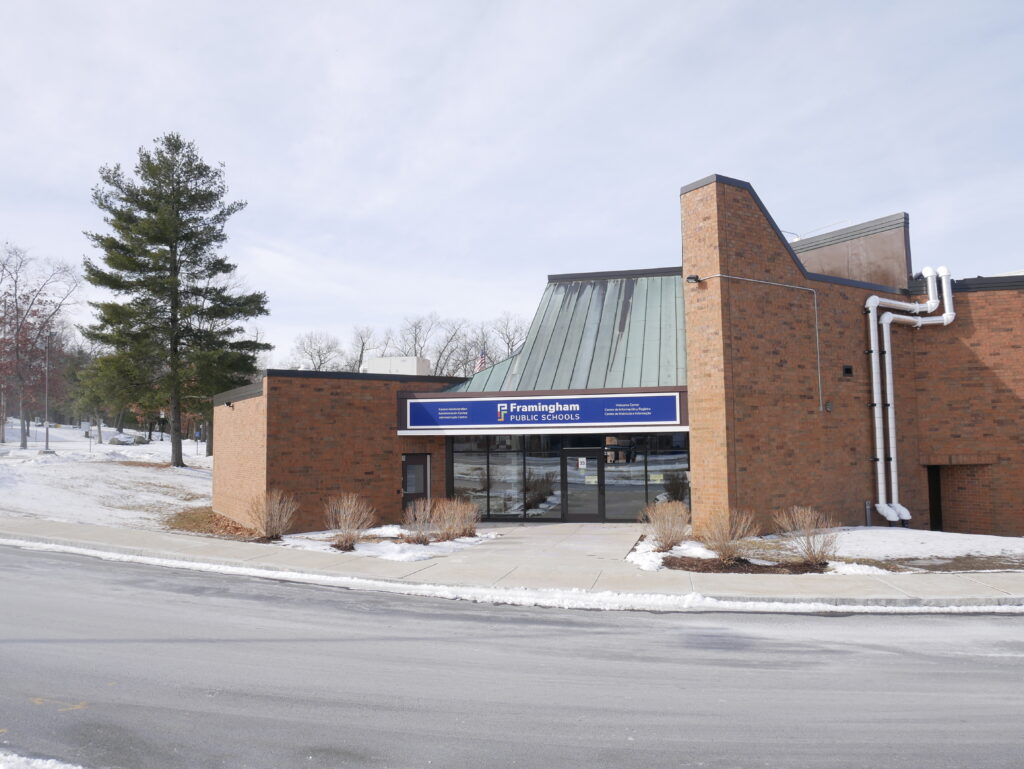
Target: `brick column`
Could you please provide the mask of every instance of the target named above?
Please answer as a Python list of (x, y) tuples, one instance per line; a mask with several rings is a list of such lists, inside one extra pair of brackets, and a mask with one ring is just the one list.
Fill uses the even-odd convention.
[[(727, 294), (731, 287), (725, 281), (714, 280), (695, 284), (684, 282), (688, 403), (690, 430), (691, 503), (694, 525), (699, 530), (708, 516), (719, 510), (729, 511), (735, 504), (735, 486), (732, 471), (731, 430), (732, 424), (731, 361), (723, 330), (727, 325)], [(719, 183), (711, 183), (688, 191), (684, 188), (681, 198), (683, 276), (693, 275), (706, 276), (723, 272), (719, 198)]]

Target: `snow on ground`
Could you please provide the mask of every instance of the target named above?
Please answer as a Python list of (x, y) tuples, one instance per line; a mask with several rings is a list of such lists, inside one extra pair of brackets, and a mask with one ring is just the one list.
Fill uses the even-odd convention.
[(61, 762), (54, 759), (40, 759), (28, 758), (4, 751), (0, 750), (0, 769), (82, 769), (82, 767)]
[(685, 541), (666, 552), (657, 552), (653, 550), (654, 545), (652, 539), (648, 537), (638, 543), (632, 552), (626, 556), (626, 560), (637, 565), (641, 570), (654, 571), (663, 568), (663, 561), (665, 557), (672, 556), (709, 559), (716, 558), (716, 554), (699, 543), (694, 541)]
[[(379, 558), (386, 560), (405, 562), (413, 562), (450, 554), (466, 548), (497, 537), (499, 532), (485, 532), (476, 537), (466, 537), (444, 542), (433, 542), (428, 545), (420, 545), (397, 541), (397, 539), (406, 533), (399, 525), (389, 525), (367, 530), (366, 535), (383, 538), (377, 542), (358, 542), (350, 555)], [(285, 547), (328, 552), (338, 552), (331, 547), (334, 531), (321, 531), (287, 535), (282, 538), (281, 543)]]
[(1024, 537), (1011, 537), (938, 532), (897, 527), (850, 527), (841, 529), (838, 542), (839, 556), (844, 558), (882, 560), (910, 558), (954, 558), (959, 556), (978, 555), (986, 556), (1019, 555), (1024, 556)]
[[(7, 442), (0, 445), (0, 513), (76, 522), (161, 530), (163, 518), (184, 508), (209, 506), (211, 502), (211, 476), (212, 458), (205, 456), (205, 444), (187, 441), (182, 445), (187, 468), (148, 466), (153, 464), (166, 465), (170, 460), (170, 437), (144, 445), (113, 445), (91, 441), (79, 428), (51, 426), (49, 440), (53, 454), (39, 454), (44, 445), (43, 427), (32, 427), (28, 449), (19, 449), (17, 427), (9, 420), (6, 433)], [(104, 440), (116, 434), (113, 429), (104, 429)], [(137, 433), (125, 430), (129, 436)]]
[[(882, 561), (909, 559), (951, 559), (963, 556), (1014, 556), (1024, 558), (1024, 537), (1010, 537), (937, 532), (897, 527), (847, 527), (834, 530), (839, 533), (837, 558), (846, 560), (829, 561), (829, 573), (854, 575), (890, 573), (884, 569), (868, 564), (854, 563), (859, 559)], [(625, 559), (644, 570), (654, 571), (663, 568), (662, 561), (668, 555), (702, 558), (714, 558), (716, 554), (694, 541), (686, 541), (667, 553), (654, 553), (652, 542), (647, 538), (637, 544), (634, 550)], [(777, 562), (750, 557), (751, 563), (769, 565)], [(779, 535), (771, 535), (760, 539), (779, 541)]]

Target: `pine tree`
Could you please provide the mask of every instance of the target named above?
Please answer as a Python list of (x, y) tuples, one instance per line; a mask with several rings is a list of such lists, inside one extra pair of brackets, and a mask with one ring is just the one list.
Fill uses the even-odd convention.
[(102, 254), (105, 269), (86, 258), (85, 279), (124, 298), (122, 302), (92, 302), (98, 314), (97, 323), (82, 330), (88, 338), (105, 345), (115, 354), (135, 360), (168, 404), (173, 466), (183, 466), (181, 424), (183, 398), (206, 399), (216, 390), (244, 383), (254, 373), (256, 354), (271, 346), (245, 337), (241, 322), (267, 313), (265, 293), (236, 293), (230, 283), (236, 267), (220, 254), (228, 219), (246, 206), (243, 201), (227, 202), (223, 166), (212, 167), (202, 160), (193, 144), (174, 132), (158, 138), (153, 149), (140, 148), (133, 178), (116, 165), (100, 168), (101, 183), (93, 189), (93, 203), (102, 210), (112, 233), (85, 233)]

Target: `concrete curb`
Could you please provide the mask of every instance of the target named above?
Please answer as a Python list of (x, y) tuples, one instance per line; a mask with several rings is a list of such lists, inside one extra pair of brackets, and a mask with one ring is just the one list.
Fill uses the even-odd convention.
[[(189, 570), (190, 564), (206, 567), (201, 571), (214, 572), (224, 568), (238, 571), (234, 575), (368, 591), (463, 600), (494, 604), (529, 605), (563, 608), (676, 612), (723, 612), (837, 613), (1024, 613), (1024, 596), (903, 598), (879, 597), (763, 595), (717, 594), (713, 592), (673, 594), (654, 591), (637, 593), (548, 588), (499, 587), (421, 583), (383, 577), (370, 578), (290, 565), (284, 568), (260, 562), (259, 553), (251, 558), (208, 557), (172, 550), (105, 543), (101, 545), (72, 538), (0, 531), (0, 545), (60, 552)], [(220, 571), (228, 577), (233, 573)]]

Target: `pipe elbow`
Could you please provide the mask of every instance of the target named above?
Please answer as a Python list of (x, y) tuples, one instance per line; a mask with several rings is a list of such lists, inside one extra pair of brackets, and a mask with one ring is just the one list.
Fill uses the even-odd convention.
[(865, 307), (870, 310), (875, 310), (879, 307), (880, 297), (876, 295), (872, 295), (867, 299), (865, 303)]
[(906, 507), (898, 503), (890, 503), (890, 507), (894, 510), (897, 515), (899, 520), (911, 520), (911, 513)]
[(937, 275), (940, 277), (947, 277), (951, 275), (950, 270), (945, 266), (940, 266), (937, 270)]
[(894, 522), (899, 520), (899, 514), (889, 505), (885, 503), (879, 503), (875, 505), (876, 511), (884, 518), (888, 521)]
[(948, 326), (954, 321), (956, 317), (956, 313), (951, 311), (952, 312), (947, 312), (942, 315), (943, 323), (944, 326)]
[(922, 269), (921, 273), (924, 278), (928, 278), (936, 276), (936, 272), (931, 266), (927, 266)]

